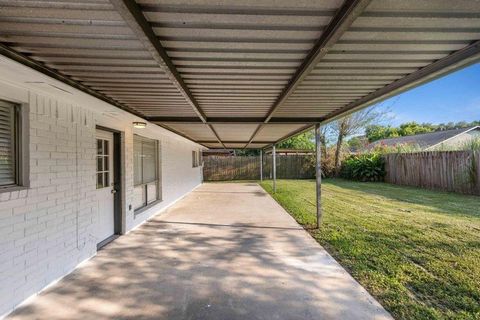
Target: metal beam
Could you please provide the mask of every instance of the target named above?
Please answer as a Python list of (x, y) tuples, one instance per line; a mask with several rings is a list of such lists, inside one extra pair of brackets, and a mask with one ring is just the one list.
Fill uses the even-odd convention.
[(227, 149), (224, 143), (223, 143), (215, 129), (214, 129), (212, 125), (208, 124), (207, 126), (211, 129), (212, 133), (214, 134), (218, 141), (223, 147), (225, 149)]
[(149, 52), (153, 58), (163, 70), (171, 81), (181, 93), (201, 120), (205, 123), (206, 117), (201, 109), (171, 60), (166, 51), (161, 44), (153, 30), (149, 22), (145, 18), (141, 9), (135, 1), (123, 0), (110, 0), (115, 9), (119, 13), (135, 34), (139, 40)]
[[(264, 117), (207, 117), (206, 122), (202, 122), (201, 119), (194, 117), (177, 117), (151, 116), (146, 118), (147, 120), (152, 122), (171, 123), (190, 123), (195, 124), (195, 123), (218, 124), (264, 124)], [(309, 123), (313, 124), (321, 122), (325, 120), (325, 118), (311, 117), (313, 118), (295, 118), (289, 117), (287, 118), (272, 118), (268, 123), (275, 124), (304, 124)]]
[[(326, 55), (328, 51), (338, 40), (354, 21), (363, 11), (367, 7), (371, 0), (346, 0), (340, 9), (336, 13), (328, 25), (323, 31), (320, 37), (314, 46), (288, 83), (278, 98), (269, 110), (264, 120), (264, 124), (270, 122), (274, 114), (279, 108), (288, 98), (302, 81), (315, 67), (322, 58)], [(249, 141), (253, 141), (256, 135), (261, 129), (262, 125), (259, 125)], [(245, 148), (249, 145), (248, 143)]]
[(305, 132), (311, 130), (311, 129), (313, 126), (312, 124), (308, 124), (282, 137), (275, 142), (270, 145), (267, 146), (263, 149), (267, 149), (271, 147), (276, 144), (280, 143), (294, 136)]
[[(140, 7), (135, 1), (125, 0), (110, 0), (110, 1), (116, 10), (122, 17), (136, 35), (138, 39), (150, 53), (153, 58), (163, 70), (171, 81), (184, 97), (191, 106), (193, 110), (201, 120), (202, 122), (206, 123), (206, 116), (188, 87), (184, 81), (154, 32), (150, 24), (145, 17)], [(211, 130), (218, 140), (219, 143), (223, 145), (223, 143), (214, 129), (211, 125), (207, 125)]]
[(263, 125), (261, 124), (259, 125), (258, 125), (254, 132), (252, 134), (250, 138), (244, 147), (245, 150), (252, 142), (255, 137), (258, 133), (259, 132), (263, 129)]
[(276, 147), (274, 143), (272, 151), (272, 162), (273, 180), (273, 193), (276, 193)]
[(381, 101), (422, 84), (457, 70), (468, 66), (480, 60), (480, 41), (476, 41), (470, 45), (451, 54), (437, 61), (390, 84), (385, 86), (380, 89), (357, 100), (338, 110), (327, 115), (323, 123), (331, 121), (368, 106)]
[(265, 119), (265, 123), (269, 122), (278, 108), (286, 101), (300, 83), (327, 53), (329, 49), (333, 46), (354, 21), (363, 11), (372, 0), (346, 0), (342, 6), (337, 12), (323, 32), (317, 42), (293, 76), (274, 104), (270, 109)]
[[(199, 144), (205, 147), (206, 148), (210, 148), (201, 142), (195, 140), (189, 136), (178, 131), (170, 127), (163, 124), (155, 124), (169, 131), (195, 143)], [(218, 143), (218, 141), (214, 141), (214, 143)]]
[(317, 230), (320, 227), (322, 219), (321, 193), (322, 170), (321, 167), (321, 149), (320, 128), (320, 124), (315, 124), (315, 138), (316, 156), (315, 160), (316, 176), (316, 226)]
[[(225, 144), (243, 144), (247, 143), (247, 141), (241, 140), (223, 140), (221, 141)], [(196, 142), (200, 143), (209, 144), (214, 143), (218, 143), (218, 141), (214, 140), (199, 140)], [(272, 141), (256, 141), (253, 143), (258, 144), (270, 144), (274, 142)]]
[(260, 158), (260, 180), (263, 181), (263, 150), (260, 150), (260, 156), (259, 154)]

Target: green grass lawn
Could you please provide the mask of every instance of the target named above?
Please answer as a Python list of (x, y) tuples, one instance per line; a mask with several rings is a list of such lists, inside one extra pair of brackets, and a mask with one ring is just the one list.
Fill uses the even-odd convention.
[[(392, 185), (381, 183), (364, 183), (333, 179), (324, 181), (322, 188), (323, 224), (320, 231), (309, 230), (313, 237), (320, 243), (397, 319), (480, 319), (480, 198)], [(315, 183), (310, 180), (278, 180), (277, 193), (272, 196), (302, 225), (308, 228), (315, 224)], [(264, 181), (260, 183), (267, 192), (272, 193), (271, 181)]]

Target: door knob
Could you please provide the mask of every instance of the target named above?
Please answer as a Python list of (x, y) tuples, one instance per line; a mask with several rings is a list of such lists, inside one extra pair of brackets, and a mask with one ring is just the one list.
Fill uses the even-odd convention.
[(113, 194), (115, 194), (117, 191), (118, 190), (112, 189), (111, 192)]

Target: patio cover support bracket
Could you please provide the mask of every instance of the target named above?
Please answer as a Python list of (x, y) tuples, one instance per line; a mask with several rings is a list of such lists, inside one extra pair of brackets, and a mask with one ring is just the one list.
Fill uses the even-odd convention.
[(315, 140), (316, 156), (315, 160), (316, 178), (316, 226), (317, 230), (320, 227), (322, 219), (321, 193), (321, 181), (322, 177), (321, 176), (322, 172), (321, 167), (321, 151), (320, 128), (320, 124), (315, 124)]

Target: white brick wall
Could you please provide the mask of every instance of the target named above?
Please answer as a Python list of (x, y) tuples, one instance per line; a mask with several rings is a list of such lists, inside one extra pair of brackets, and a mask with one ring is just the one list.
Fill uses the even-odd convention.
[[(131, 124), (135, 117), (120, 111), (114, 120), (100, 111), (112, 107), (78, 92), (70, 99), (19, 84), (4, 82), (0, 74), (0, 99), (27, 104), (30, 109), (30, 143), (30, 188), (26, 190), (0, 193), (0, 316), (9, 312), (26, 298), (38, 292), (48, 284), (72, 271), (82, 261), (96, 254), (97, 240), (94, 233), (97, 216), (95, 173), (95, 125), (101, 125), (122, 131), (125, 167), (124, 176), (124, 230), (128, 231), (189, 192), (201, 182), (201, 168), (191, 168), (191, 150), (198, 150), (200, 146), (150, 123), (145, 130), (133, 130)], [(162, 153), (162, 203), (135, 216), (133, 210), (129, 211), (128, 206), (132, 203), (133, 185), (133, 136), (134, 132), (160, 141)]]

